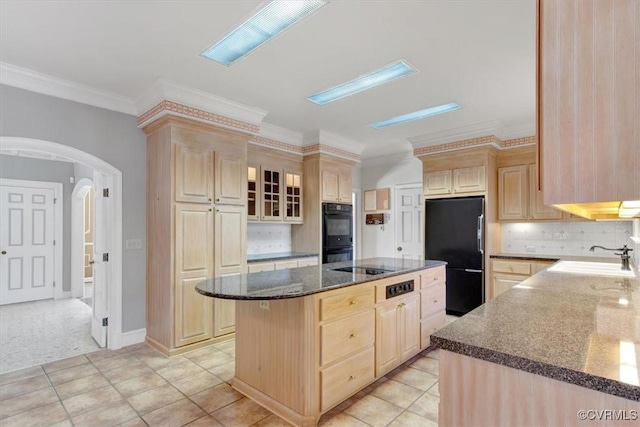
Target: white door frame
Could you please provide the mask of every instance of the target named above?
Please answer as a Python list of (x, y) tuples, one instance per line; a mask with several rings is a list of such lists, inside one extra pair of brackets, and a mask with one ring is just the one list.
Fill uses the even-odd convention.
[(122, 172), (110, 164), (84, 151), (65, 145), (49, 141), (28, 138), (0, 136), (0, 154), (45, 157), (49, 155), (74, 162), (82, 163), (111, 178), (113, 186), (110, 192), (112, 212), (110, 216), (112, 220), (110, 231), (107, 241), (110, 252), (109, 261), (109, 272), (110, 282), (106, 284), (107, 288), (107, 308), (109, 319), (109, 325), (107, 333), (108, 348), (114, 350), (122, 348)]
[[(422, 192), (423, 186), (423, 182), (415, 182), (417, 183), (400, 184), (393, 186), (393, 193), (391, 196), (394, 201), (393, 203), (394, 209), (393, 211), (395, 215), (397, 220), (399, 220), (398, 215), (398, 190), (411, 189), (418, 189), (422, 195), (421, 199), (421, 203), (424, 205), (424, 196)], [(399, 242), (399, 238), (396, 225), (394, 228), (394, 248), (400, 246)], [(420, 224), (420, 228), (419, 232), (424, 238), (424, 229), (425, 225), (424, 221), (425, 215), (423, 215), (423, 219)], [(422, 250), (422, 255), (424, 258), (424, 247)], [(423, 205), (422, 207), (423, 211), (425, 210)]]
[(65, 297), (63, 290), (63, 224), (63, 187), (62, 183), (55, 182), (39, 181), (23, 180), (0, 178), (0, 185), (5, 186), (11, 186), (33, 188), (42, 188), (53, 189), (55, 201), (53, 210), (54, 216), (54, 256), (53, 265), (54, 271), (53, 275), (55, 284), (53, 298), (60, 299)]
[(83, 296), (84, 286), (84, 264), (82, 260), (84, 252), (84, 196), (94, 185), (93, 181), (87, 178), (83, 178), (76, 183), (72, 193), (71, 208), (71, 292), (73, 297), (77, 298)]

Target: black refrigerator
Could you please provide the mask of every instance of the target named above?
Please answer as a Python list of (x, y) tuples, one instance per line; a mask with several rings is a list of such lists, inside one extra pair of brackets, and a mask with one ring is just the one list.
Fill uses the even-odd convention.
[(447, 261), (446, 272), (446, 314), (463, 315), (481, 305), (484, 301), (484, 265), (483, 261), (484, 243), (484, 197), (467, 197), (463, 198), (434, 199), (426, 201), (425, 218), (425, 259)]

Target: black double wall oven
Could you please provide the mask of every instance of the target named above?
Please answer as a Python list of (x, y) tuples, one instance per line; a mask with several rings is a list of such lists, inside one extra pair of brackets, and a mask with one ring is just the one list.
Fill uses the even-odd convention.
[(353, 258), (353, 210), (352, 205), (329, 203), (323, 203), (322, 238), (323, 247), (322, 254), (322, 263), (328, 263), (346, 261), (351, 261)]

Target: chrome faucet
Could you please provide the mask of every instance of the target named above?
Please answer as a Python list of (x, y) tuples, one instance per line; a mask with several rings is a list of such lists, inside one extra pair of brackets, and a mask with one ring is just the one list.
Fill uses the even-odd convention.
[(589, 250), (594, 253), (595, 248), (599, 248), (604, 250), (613, 251), (622, 251), (620, 252), (613, 252), (617, 255), (621, 255), (621, 261), (622, 265), (621, 266), (622, 270), (631, 271), (630, 264), (630, 258), (629, 252), (634, 250), (629, 248), (625, 245), (621, 248), (607, 248), (597, 245), (593, 245)]

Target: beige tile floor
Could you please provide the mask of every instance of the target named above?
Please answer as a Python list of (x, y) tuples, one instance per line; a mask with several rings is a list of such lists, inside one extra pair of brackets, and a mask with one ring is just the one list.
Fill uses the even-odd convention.
[[(234, 373), (235, 346), (233, 341), (227, 341), (213, 346), (168, 359), (146, 344), (139, 344), (116, 351), (103, 350), (5, 374), (0, 376), (0, 426), (199, 426), (288, 426), (283, 420), (232, 389), (230, 383)], [(414, 426), (429, 427), (437, 426), (438, 404), (438, 350), (423, 352), (324, 415), (318, 424), (322, 426)]]

